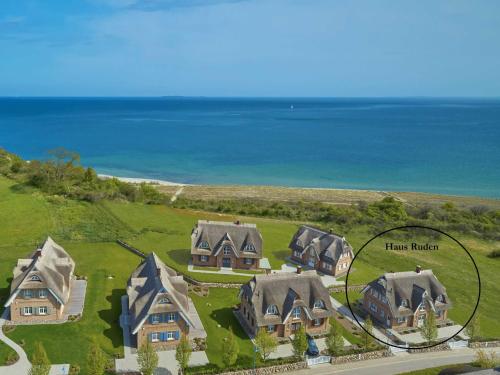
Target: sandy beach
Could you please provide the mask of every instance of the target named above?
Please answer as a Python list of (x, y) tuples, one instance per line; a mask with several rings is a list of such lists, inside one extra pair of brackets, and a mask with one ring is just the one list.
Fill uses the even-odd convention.
[(146, 183), (164, 186), (194, 186), (194, 185), (179, 183), (169, 181), (153, 179), (144, 178), (140, 178), (122, 177), (103, 174), (98, 174), (98, 177), (102, 179), (110, 179), (115, 178), (119, 180), (124, 182), (140, 184), (141, 183)]

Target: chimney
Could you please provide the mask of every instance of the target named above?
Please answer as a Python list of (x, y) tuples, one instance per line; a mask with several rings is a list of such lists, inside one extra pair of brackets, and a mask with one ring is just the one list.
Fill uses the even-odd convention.
[(419, 265), (416, 266), (416, 271), (414, 271), (418, 274), (420, 274), (422, 270), (421, 266)]
[(299, 266), (297, 266), (296, 272), (297, 274), (301, 274), (302, 272), (302, 268), (299, 264)]
[(42, 248), (41, 250), (40, 248), (36, 250), (34, 254), (34, 259), (36, 259), (42, 256)]

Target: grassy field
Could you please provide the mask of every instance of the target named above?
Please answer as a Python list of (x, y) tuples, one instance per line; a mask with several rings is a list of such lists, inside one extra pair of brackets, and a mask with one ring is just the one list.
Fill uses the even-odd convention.
[(8, 362), (9, 357), (13, 356), (17, 356), (17, 355), (13, 349), (12, 349), (2, 342), (0, 342), (0, 365)]
[(191, 296), (205, 328), (207, 332), (207, 348), (206, 352), (210, 362), (224, 368), (222, 361), (220, 349), (222, 344), (222, 340), (229, 335), (229, 327), (232, 328), (239, 347), (239, 354), (237, 362), (240, 365), (250, 366), (253, 362), (253, 348), (252, 344), (236, 319), (232, 310), (232, 306), (238, 303), (238, 289), (219, 289), (211, 288), (208, 297), (203, 297), (193, 294)]
[[(119, 297), (125, 292), (126, 279), (141, 260), (113, 242), (120, 238), (146, 252), (155, 251), (168, 265), (187, 273), (191, 230), (198, 219), (236, 220), (256, 223), (263, 234), (265, 253), (273, 268), (279, 268), (289, 254), (288, 244), (299, 223), (269, 219), (229, 216), (197, 211), (175, 209), (165, 206), (156, 206), (122, 202), (106, 202), (95, 204), (67, 200), (60, 197), (47, 197), (33, 190), (21, 190), (10, 180), (0, 177), (0, 302), (4, 302), (9, 293), (12, 270), (18, 258), (27, 256), (45, 236), (50, 235), (64, 246), (76, 261), (77, 273), (88, 276), (89, 280), (84, 316), (80, 321), (61, 325), (17, 327), (10, 335), (16, 342), (23, 343), (29, 355), (36, 340), (42, 341), (53, 363), (75, 363), (84, 366), (86, 353), (90, 340), (96, 338), (108, 355), (122, 354), (122, 337), (118, 322), (120, 311)], [(498, 259), (486, 258), (487, 252), (499, 244), (469, 238), (461, 239), (476, 259), (482, 277), (481, 330), (484, 337), (500, 337), (500, 326), (497, 322), (500, 309), (499, 291), (500, 279)], [(236, 323), (232, 315), (231, 306), (237, 302), (236, 291), (212, 289), (208, 298), (193, 296), (208, 333), (208, 357), (216, 364), (221, 364), (218, 348), (228, 326)], [(450, 290), (470, 284), (471, 280), (459, 260), (438, 257), (434, 262), (417, 259), (422, 265), (440, 269), (440, 276)], [(399, 265), (398, 257), (394, 257), (384, 264), (379, 264), (377, 258), (360, 258), (350, 282), (374, 278), (389, 267), (394, 268)], [(234, 328), (240, 344), (241, 363), (249, 363), (252, 359), (251, 344), (235, 324)], [(243, 282), (252, 277), (191, 273), (193, 277), (206, 281)], [(356, 250), (370, 237), (367, 228), (357, 228), (344, 234)], [(456, 293), (453, 297), (458, 306), (471, 302)], [(4, 348), (0, 347), (0, 363)], [(109, 280), (106, 275), (115, 275)]]
[(285, 257), (289, 255), (288, 245), (293, 233), (297, 230), (298, 224), (269, 219), (255, 218), (250, 219), (239, 216), (230, 216), (203, 212), (173, 209), (166, 206), (154, 206), (131, 203), (106, 202), (103, 205), (112, 215), (135, 231), (128, 237), (122, 238), (129, 243), (147, 253), (154, 251), (170, 266), (201, 281), (211, 282), (223, 280), (229, 282), (246, 282), (251, 277), (227, 275), (222, 276), (213, 274), (191, 273), (187, 272), (187, 266), (190, 259), (190, 234), (196, 222), (200, 219), (233, 221), (238, 220), (256, 223), (261, 232), (264, 239), (264, 256), (268, 258), (272, 268), (280, 268), (284, 261)]
[(448, 366), (443, 366), (425, 369), (416, 371), (401, 373), (398, 375), (438, 375), (442, 370), (447, 369), (453, 368), (454, 369), (460, 369), (465, 366), (463, 365), (455, 365), (457, 366), (451, 365), (446, 365)]

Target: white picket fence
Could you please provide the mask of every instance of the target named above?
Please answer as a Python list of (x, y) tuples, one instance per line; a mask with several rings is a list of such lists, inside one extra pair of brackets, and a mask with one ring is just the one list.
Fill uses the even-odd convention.
[(330, 363), (331, 357), (329, 356), (324, 356), (324, 355), (322, 356), (313, 357), (309, 357), (308, 356), (307, 361), (308, 366), (318, 365), (319, 364), (326, 363)]
[(408, 343), (406, 343), (406, 348), (400, 347), (389, 346), (389, 350), (394, 354), (405, 352), (407, 352), (409, 347)]
[(468, 341), (466, 340), (458, 340), (456, 341), (448, 341), (448, 345), (450, 349), (454, 349), (467, 348), (468, 346)]

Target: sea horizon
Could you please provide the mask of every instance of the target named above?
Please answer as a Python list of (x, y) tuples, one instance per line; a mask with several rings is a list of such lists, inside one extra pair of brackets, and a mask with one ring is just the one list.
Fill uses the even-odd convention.
[(82, 165), (93, 167), (98, 173), (123, 177), (153, 179), (185, 184), (234, 185), (261, 185), (290, 187), (390, 191), (403, 191), (491, 198), (500, 198), (500, 149), (500, 99), (492, 97), (459, 98), (441, 97), (316, 98), (284, 97), (205, 97), (160, 96), (150, 97), (0, 97), (0, 146), (29, 160), (46, 158), (48, 150), (61, 146), (81, 154)]

